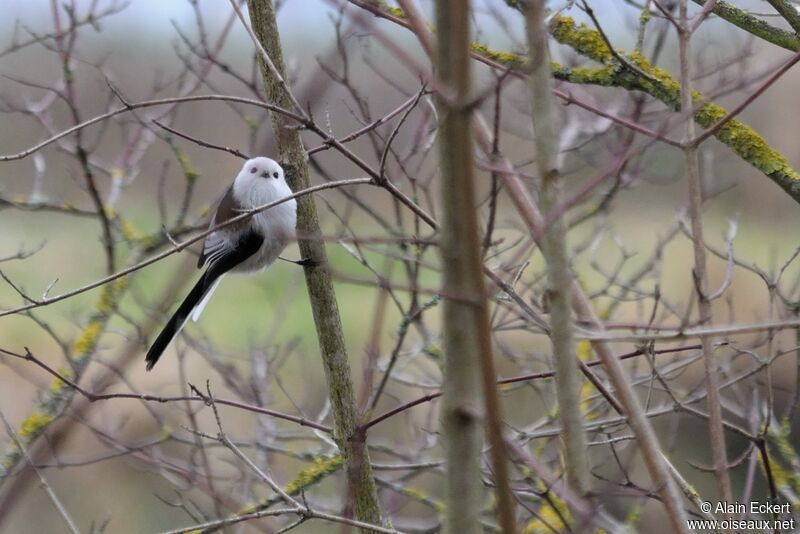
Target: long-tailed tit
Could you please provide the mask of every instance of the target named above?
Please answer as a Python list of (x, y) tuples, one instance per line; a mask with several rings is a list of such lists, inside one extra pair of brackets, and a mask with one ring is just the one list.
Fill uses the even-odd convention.
[[(265, 268), (275, 261), (295, 234), (296, 216), (296, 201), (292, 199), (266, 210), (257, 213), (250, 217), (223, 227), (208, 235), (198, 262), (198, 268), (206, 265), (206, 270), (160, 333), (146, 355), (147, 371), (151, 370), (173, 338), (179, 333), (189, 317), (197, 321), (217, 286), (227, 272), (255, 272)], [(245, 211), (292, 195), (292, 191), (286, 183), (282, 167), (274, 160), (264, 157), (257, 157), (246, 162), (221, 200), (210, 223), (212, 227), (240, 215)]]

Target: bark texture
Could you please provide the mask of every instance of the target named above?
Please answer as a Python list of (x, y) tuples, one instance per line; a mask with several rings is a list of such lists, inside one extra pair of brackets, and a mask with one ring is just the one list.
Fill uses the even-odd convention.
[[(548, 299), (551, 314), (550, 333), (555, 373), (556, 392), (563, 431), (562, 440), (564, 447), (568, 482), (574, 491), (584, 498), (591, 491), (591, 478), (587, 450), (587, 442), (582, 420), (580, 395), (582, 382), (573, 336), (573, 322), (571, 310), (572, 278), (566, 243), (566, 226), (563, 216), (558, 216), (545, 231), (540, 242), (547, 265)], [(544, 1), (530, 0), (523, 3), (530, 64), (529, 83), (537, 167), (537, 189), (542, 213), (546, 220), (549, 213), (558, 208), (562, 201), (560, 173), (557, 163), (559, 139), (555, 122), (548, 50), (548, 36), (544, 23)]]
[(443, 275), (442, 279), (445, 364), (442, 415), (446, 461), (446, 506), (444, 532), (455, 534), (477, 534), (483, 531), (480, 520), (485, 491), (481, 482), (480, 463), (484, 419), (490, 440), (493, 470), (498, 490), (498, 511), (503, 532), (514, 533), (514, 505), (510, 492), (493, 362), (487, 297), (484, 280), (472, 157), (469, 38), (469, 0), (441, 0), (436, 3), (436, 22), (438, 39), (437, 70), (441, 88), (438, 97), (440, 120), (439, 138), (442, 206), (441, 247)]
[[(354, 390), (338, 306), (330, 273), (324, 242), (316, 237), (321, 235), (315, 202), (312, 194), (297, 198), (297, 230), (299, 235), (306, 238), (299, 241), (301, 257), (313, 260), (304, 267), (306, 282), (315, 324), (335, 421), (335, 437), (345, 458), (348, 486), (356, 518), (364, 522), (381, 524), (381, 512), (364, 433), (359, 431)], [(306, 152), (298, 130), (292, 128), (284, 116), (273, 113), (271, 118), (281, 163), (284, 167), (290, 187), (295, 192), (310, 185)], [(272, 0), (247, 0), (253, 30), (281, 76), (285, 80), (285, 64)], [(290, 95), (262, 58), (260, 62), (268, 101), (286, 109), (294, 108)]]

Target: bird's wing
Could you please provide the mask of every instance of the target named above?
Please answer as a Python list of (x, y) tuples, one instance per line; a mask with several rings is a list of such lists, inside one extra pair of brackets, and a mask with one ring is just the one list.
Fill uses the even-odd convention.
[[(241, 234), (247, 230), (247, 220), (243, 220), (222, 228), (206, 237), (203, 248), (197, 263), (198, 268), (217, 260), (235, 246)], [(241, 215), (243, 208), (235, 199), (233, 193), (233, 186), (231, 185), (218, 203), (217, 209), (210, 223), (209, 228), (213, 228), (223, 222)]]
[(195, 307), (203, 301), (204, 296), (210, 291), (221, 276), (244, 261), (258, 251), (264, 241), (264, 236), (252, 231), (246, 231), (239, 234), (235, 246), (230, 247), (214, 256), (208, 258), (208, 266), (206, 270), (165, 326), (150, 348), (146, 356), (147, 370), (152, 368), (175, 335), (179, 332)]

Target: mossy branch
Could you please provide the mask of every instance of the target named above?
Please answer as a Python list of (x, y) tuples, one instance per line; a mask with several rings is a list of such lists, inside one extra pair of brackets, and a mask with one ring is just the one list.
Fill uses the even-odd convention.
[[(774, 26), (759, 18), (723, 0), (717, 0), (711, 12), (721, 18), (747, 32), (766, 41), (791, 51), (800, 51), (800, 37), (796, 34)], [(521, 10), (520, 2), (516, 0), (506, 0), (506, 4), (513, 9)], [(791, 25), (798, 20), (791, 15), (787, 16), (784, 11), (777, 9)], [(692, 0), (696, 5), (705, 6), (707, 0)], [(781, 0), (780, 3), (785, 3)]]
[[(287, 483), (282, 489), (290, 496), (296, 496), (320, 482), (324, 479), (340, 470), (344, 463), (342, 455), (338, 454), (330, 457), (318, 457), (312, 458), (312, 462), (310, 466), (298, 472), (294, 479)], [(254, 512), (262, 511), (282, 501), (282, 496), (275, 495), (262, 501), (248, 505), (234, 513), (229, 517), (234, 517)]]
[[(644, 92), (661, 101), (674, 110), (680, 110), (680, 89), (678, 81), (668, 72), (652, 65), (640, 52), (629, 54), (622, 50), (615, 50), (616, 54), (628, 58), (640, 73), (632, 72), (618, 62), (599, 32), (584, 25), (576, 25), (574, 19), (564, 16), (554, 16), (549, 27), (551, 34), (560, 44), (568, 46), (580, 54), (601, 64), (597, 67), (568, 67), (551, 62), (553, 77), (571, 83), (617, 87)], [(800, 203), (800, 175), (777, 150), (773, 149), (766, 140), (753, 129), (737, 119), (732, 119), (714, 133), (715, 137), (745, 161), (763, 173), (790, 195), (796, 202)], [(800, 37), (770, 25), (725, 2), (718, 2), (713, 13), (755, 35), (792, 51), (800, 51)], [(512, 69), (519, 69), (525, 65), (525, 56), (512, 52), (495, 50), (473, 41), (470, 46), (472, 53)], [(708, 129), (728, 113), (726, 109), (710, 101), (699, 92), (693, 92), (693, 100), (699, 107), (694, 116), (696, 123)], [(349, 1), (378, 14), (385, 14), (395, 19), (405, 19), (405, 14), (399, 8), (387, 8), (383, 2)], [(510, 7), (520, 10), (519, 1), (505, 0)], [(702, 5), (701, 1), (693, 0)]]
[[(68, 379), (74, 383), (78, 383), (97, 349), (99, 341), (112, 317), (116, 314), (118, 307), (128, 288), (129, 278), (125, 275), (104, 284), (85, 325), (73, 342), (69, 357), (68, 366), (58, 369), (59, 375)], [(48, 390), (43, 393), (34, 409), (21, 423), (17, 433), (18, 437), (24, 446), (32, 445), (59, 418), (75, 396), (76, 390), (63, 380), (54, 377)], [(120, 225), (122, 237), (135, 249), (128, 261), (128, 266), (138, 264), (142, 257), (158, 249), (168, 242), (166, 236), (160, 231), (154, 234), (145, 234), (135, 227), (132, 222), (113, 212), (112, 219)], [(0, 487), (4, 483), (23, 457), (21, 450), (12, 443), (0, 460)]]
[[(299, 234), (311, 237), (298, 241), (302, 257), (313, 260), (303, 268), (314, 320), (335, 422), (335, 437), (342, 453), (356, 517), (365, 523), (380, 524), (382, 516), (366, 444), (366, 435), (358, 429), (358, 418), (354, 390), (339, 311), (323, 240), (317, 238), (321, 233), (315, 202), (312, 195), (298, 198), (297, 229)], [(252, 28), (260, 44), (272, 64), (268, 64), (266, 56), (258, 56), (268, 101), (292, 110), (294, 99), (285, 84), (285, 69), (281, 44), (272, 0), (247, 0)], [(280, 159), (286, 170), (289, 184), (294, 191), (307, 188), (310, 182), (308, 163), (300, 133), (284, 115), (272, 114), (272, 124), (277, 143)]]
[[(61, 370), (62, 375), (74, 380), (82, 375), (98, 345), (99, 340), (124, 293), (126, 286), (126, 278), (120, 278), (115, 282), (104, 286), (87, 323), (73, 343), (70, 359), (70, 368)], [(54, 379), (50, 387), (41, 397), (36, 407), (21, 423), (17, 433), (19, 441), (26, 447), (41, 437), (53, 421), (58, 419), (74, 397), (75, 390), (59, 379)], [(23, 458), (23, 452), (18, 446), (11, 444), (0, 461), (0, 487), (7, 480), (9, 475)]]
[[(336, 473), (343, 467), (344, 463), (342, 455), (338, 454), (333, 456), (318, 456), (311, 458), (311, 465), (298, 472), (292, 480), (284, 485), (283, 490), (289, 495), (294, 497), (308, 490), (328, 477)], [(392, 490), (426, 506), (430, 507), (439, 513), (443, 513), (446, 507), (443, 502), (433, 497), (420, 489), (384, 480), (382, 484), (393, 489)], [(266, 510), (282, 501), (281, 496), (275, 495), (261, 501), (244, 506), (234, 513), (230, 514), (229, 518)], [(211, 530), (205, 530), (203, 534), (210, 534)]]
[(766, 431), (766, 441), (770, 448), (772, 458), (769, 466), (770, 474), (766, 473), (767, 467), (764, 463), (763, 458), (760, 459), (760, 465), (766, 476), (772, 475), (777, 490), (786, 496), (795, 496), (791, 504), (796, 509), (800, 509), (800, 498), (796, 497), (800, 494), (800, 456), (791, 441), (791, 425), (789, 420), (783, 420), (780, 425), (772, 425)]
[[(800, 36), (793, 33), (771, 25), (763, 20), (729, 3), (722, 0), (718, 0), (712, 10), (712, 12), (721, 18), (751, 34), (773, 44), (791, 51), (800, 51)], [(707, 0), (691, 0), (696, 4), (704, 6)]]
[[(553, 74), (558, 79), (577, 83), (621, 87), (630, 90), (642, 91), (659, 100), (675, 111), (680, 110), (680, 84), (672, 75), (663, 69), (653, 66), (646, 57), (637, 52), (625, 56), (640, 70), (646, 74), (647, 79), (619, 64), (598, 32), (583, 25), (578, 25), (570, 17), (555, 17), (551, 23), (551, 34), (560, 43), (569, 46), (582, 55), (603, 65), (597, 68), (569, 68), (553, 64)], [(745, 161), (766, 175), (789, 194), (796, 202), (800, 202), (800, 174), (792, 168), (784, 156), (774, 149), (755, 130), (736, 119), (732, 119), (713, 134), (721, 142), (726, 145)], [(728, 113), (726, 109), (710, 101), (697, 91), (693, 91), (692, 99), (698, 109), (693, 115), (697, 124), (706, 128), (712, 127)], [(618, 50), (618, 55), (625, 52)]]

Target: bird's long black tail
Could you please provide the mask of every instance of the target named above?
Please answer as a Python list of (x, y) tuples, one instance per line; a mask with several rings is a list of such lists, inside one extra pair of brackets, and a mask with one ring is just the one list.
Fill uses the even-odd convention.
[(206, 293), (212, 289), (216, 281), (224, 274), (241, 263), (259, 250), (264, 241), (264, 236), (252, 231), (240, 235), (235, 247), (208, 260), (208, 268), (192, 289), (151, 346), (146, 356), (146, 370), (151, 370), (171, 341), (177, 334), (194, 309), (202, 300)]
[(222, 273), (215, 269), (208, 269), (201, 277), (189, 293), (157, 337), (148, 351), (146, 357), (146, 370), (150, 371), (174, 337), (176, 336), (194, 309), (200, 302), (209, 290), (213, 287), (214, 283)]

